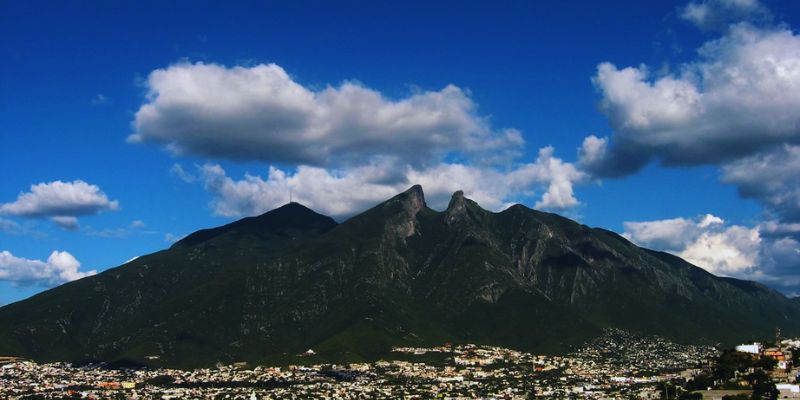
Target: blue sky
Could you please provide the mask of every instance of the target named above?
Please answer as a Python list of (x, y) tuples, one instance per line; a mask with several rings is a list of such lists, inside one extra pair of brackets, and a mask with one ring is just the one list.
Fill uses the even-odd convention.
[(702, 0), (691, 2), (453, 2), (396, 4), (388, 2), (292, 2), (288, 4), (265, 2), (2, 2), (0, 11), (0, 135), (0, 304), (20, 300), (54, 285), (166, 247), (183, 234), (274, 208), (293, 190), (300, 201), (341, 220), (414, 183), (422, 183), (432, 206), (440, 208), (456, 187), (495, 211), (517, 201), (623, 233), (639, 244), (670, 251), (718, 274), (754, 279), (793, 295), (800, 286), (800, 211), (800, 149), (800, 104), (790, 89), (800, 86), (799, 3), (790, 1)]

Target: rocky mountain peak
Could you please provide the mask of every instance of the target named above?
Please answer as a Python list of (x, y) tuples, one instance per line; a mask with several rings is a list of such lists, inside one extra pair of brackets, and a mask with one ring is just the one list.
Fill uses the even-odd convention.
[(414, 215), (426, 206), (423, 189), (421, 185), (416, 184), (401, 194), (403, 201), (404, 209), (408, 211), (409, 215), (413, 216)]
[(449, 224), (464, 217), (467, 211), (467, 201), (462, 190), (457, 190), (452, 196), (447, 208), (445, 212), (446, 214), (445, 220)]
[(414, 235), (417, 231), (418, 224), (416, 218), (417, 214), (426, 207), (423, 190), (421, 186), (417, 184), (377, 207), (389, 211), (391, 215), (386, 217), (385, 232), (389, 237), (393, 237), (406, 238)]

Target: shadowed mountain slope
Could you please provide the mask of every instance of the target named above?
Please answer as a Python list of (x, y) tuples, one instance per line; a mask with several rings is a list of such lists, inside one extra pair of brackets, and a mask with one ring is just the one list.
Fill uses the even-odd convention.
[(20, 355), (43, 361), (126, 360), (184, 367), (242, 360), (271, 363), (297, 362), (295, 355), (311, 347), (319, 354), (307, 361), (345, 361), (371, 359), (383, 355), (392, 345), (439, 344), (447, 341), (495, 344), (535, 352), (559, 352), (595, 336), (606, 326), (668, 337), (681, 342), (729, 342), (771, 334), (777, 325), (787, 333), (800, 333), (800, 303), (756, 283), (717, 277), (672, 255), (640, 248), (613, 232), (588, 227), (562, 217), (516, 205), (498, 213), (488, 212), (457, 191), (443, 213), (427, 208), (421, 187), (417, 186), (340, 224), (294, 202), (260, 216), (193, 233), (166, 250), (144, 256), (119, 267), (64, 285), (0, 309), (0, 354)]

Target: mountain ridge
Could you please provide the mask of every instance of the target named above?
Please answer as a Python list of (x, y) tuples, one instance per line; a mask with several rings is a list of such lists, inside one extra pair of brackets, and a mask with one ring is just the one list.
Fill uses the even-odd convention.
[[(640, 248), (616, 233), (600, 228), (591, 228), (561, 216), (515, 205), (498, 213), (485, 210), (458, 190), (444, 211), (428, 208), (419, 184), (339, 224), (295, 202), (260, 215), (194, 233), (170, 247), (93, 276), (55, 288), (0, 309), (0, 354), (15, 354), (45, 361), (129, 360), (148, 364), (147, 356), (158, 355), (155, 364), (188, 367), (238, 360), (266, 363), (363, 360), (378, 357), (394, 345), (440, 344), (446, 341), (486, 343), (540, 352), (559, 352), (596, 336), (606, 327), (664, 336), (680, 342), (728, 342), (771, 333), (778, 324), (785, 333), (800, 332), (800, 304), (762, 285), (715, 276), (671, 254)], [(313, 347), (319, 355), (301, 360), (294, 355)]]

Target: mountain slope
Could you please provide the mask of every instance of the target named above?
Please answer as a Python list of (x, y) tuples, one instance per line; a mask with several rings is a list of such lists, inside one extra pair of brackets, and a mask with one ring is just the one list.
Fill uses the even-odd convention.
[(666, 336), (683, 342), (740, 340), (771, 334), (776, 326), (789, 333), (800, 333), (800, 304), (758, 284), (714, 276), (674, 256), (637, 247), (613, 232), (587, 227), (562, 217), (516, 205), (498, 213), (487, 212), (457, 191), (443, 213), (427, 208), (421, 187), (417, 186), (341, 224), (293, 203), (265, 214), (189, 235), (169, 249), (143, 257), (115, 269), (52, 289), (30, 299), (0, 308), (0, 354), (19, 354), (39, 360), (146, 360), (147, 355), (159, 355), (159, 363), (177, 366), (209, 365), (217, 361), (294, 362), (296, 354), (313, 347), (319, 354), (315, 360), (356, 360), (378, 357), (392, 345), (463, 341), (495, 344), (540, 352), (560, 351), (597, 335), (604, 326)]

